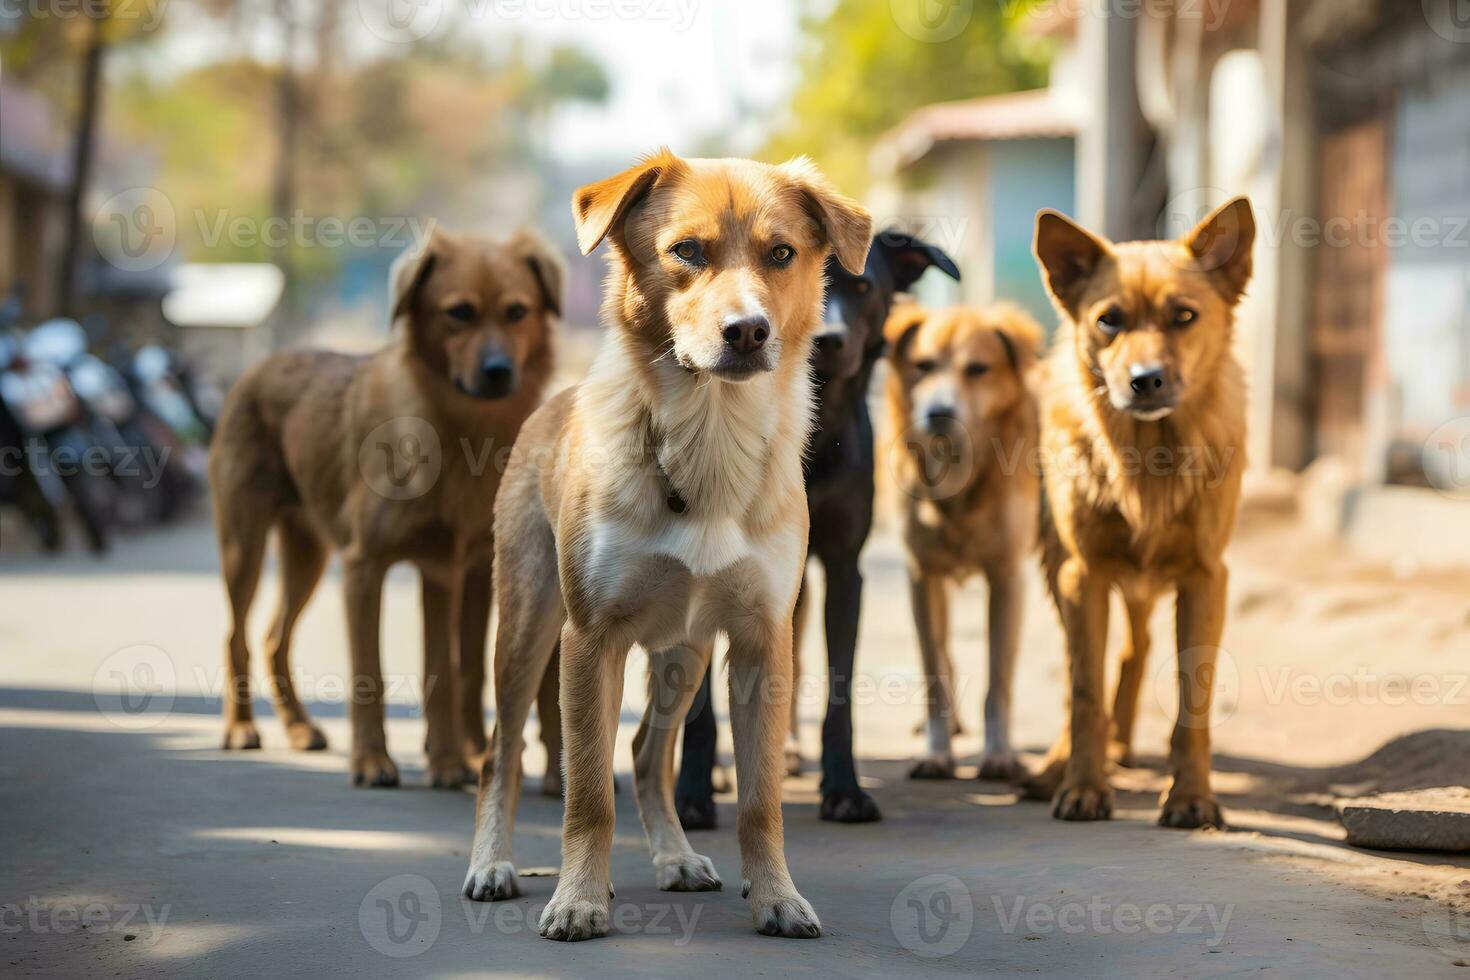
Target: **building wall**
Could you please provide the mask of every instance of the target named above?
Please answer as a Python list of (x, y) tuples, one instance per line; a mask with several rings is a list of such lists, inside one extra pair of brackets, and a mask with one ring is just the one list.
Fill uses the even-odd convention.
[(1002, 141), (990, 145), (989, 212), (991, 221), (993, 298), (1013, 300), (1038, 318), (1049, 333), (1057, 318), (1046, 292), (1031, 249), (1036, 211), (1048, 207), (1075, 215), (1074, 173), (1075, 153), (1072, 139)]

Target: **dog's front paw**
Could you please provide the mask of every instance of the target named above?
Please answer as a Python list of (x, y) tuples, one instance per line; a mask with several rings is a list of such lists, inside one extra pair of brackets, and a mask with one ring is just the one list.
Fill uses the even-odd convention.
[(609, 930), (608, 904), (606, 900), (600, 901), (563, 897), (560, 886), (540, 917), (538, 931), (543, 938), (559, 941), (579, 941), (608, 935)]
[(657, 886), (662, 891), (685, 892), (718, 891), (722, 889), (722, 882), (709, 858), (698, 854), (684, 854), (655, 863)]
[(1162, 826), (1181, 829), (1193, 829), (1204, 828), (1223, 829), (1226, 825), (1221, 808), (1216, 800), (1212, 796), (1176, 795), (1172, 794), (1164, 801), (1158, 823)]
[(1113, 798), (1112, 788), (1105, 784), (1078, 783), (1074, 784), (1064, 784), (1057, 794), (1052, 805), (1052, 817), (1068, 821), (1094, 821), (1111, 819)]
[(287, 726), (286, 733), (289, 746), (294, 750), (301, 751), (322, 751), (328, 747), (328, 742), (323, 732), (312, 723), (305, 721), (300, 721)]
[(1028, 771), (1017, 755), (1012, 751), (987, 752), (982, 757), (979, 765), (978, 778), (984, 780), (1012, 782), (1028, 776)]
[(685, 831), (712, 830), (717, 824), (715, 800), (711, 797), (696, 797), (676, 798), (675, 804), (676, 812), (681, 825)]
[(807, 901), (797, 893), (793, 893), (763, 901), (752, 901), (752, 911), (755, 928), (760, 934), (788, 938), (818, 938), (821, 934), (821, 924), (815, 912)]
[(446, 758), (430, 759), (428, 769), (431, 788), (439, 789), (458, 789), (466, 784), (475, 782), (475, 776), (463, 759), (456, 757), (444, 757)]
[(517, 877), (517, 871), (511, 861), (492, 861), (478, 867), (472, 863), (462, 888), (462, 895), (474, 901), (501, 901), (517, 897), (520, 893)]
[(952, 755), (931, 755), (916, 762), (910, 770), (908, 778), (918, 780), (944, 780), (953, 779), (955, 775), (955, 765)]
[(227, 725), (222, 744), (223, 750), (252, 750), (261, 748), (261, 742), (259, 734), (253, 722), (238, 722)]
[(872, 798), (860, 789), (850, 789), (844, 791), (824, 793), (820, 804), (820, 819), (828, 821), (847, 823), (875, 822), (881, 819), (881, 813)]
[(351, 764), (352, 779), (354, 786), (365, 787), (395, 787), (400, 783), (397, 767), (385, 752), (366, 752), (354, 755)]

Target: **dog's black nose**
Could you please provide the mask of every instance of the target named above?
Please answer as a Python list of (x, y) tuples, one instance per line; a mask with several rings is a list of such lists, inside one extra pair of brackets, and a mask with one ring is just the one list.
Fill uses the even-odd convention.
[(1135, 394), (1152, 394), (1163, 389), (1166, 383), (1165, 372), (1161, 366), (1151, 365), (1141, 366), (1136, 364), (1131, 370), (1130, 387)]
[(514, 368), (508, 357), (503, 352), (487, 356), (482, 363), (481, 368), (482, 377), (481, 388), (482, 397), (491, 398), (498, 398), (509, 394), (513, 387), (514, 379)]
[(817, 336), (814, 341), (817, 350), (822, 353), (835, 354), (840, 352), (845, 347), (845, 337), (839, 333), (825, 333)]
[(755, 316), (728, 323), (724, 329), (723, 336), (726, 345), (738, 352), (746, 354), (755, 352), (761, 348), (769, 337), (770, 329), (768, 320), (761, 316)]
[(946, 429), (957, 421), (957, 415), (953, 406), (941, 405), (929, 408), (926, 414), (926, 420), (929, 427), (934, 430)]

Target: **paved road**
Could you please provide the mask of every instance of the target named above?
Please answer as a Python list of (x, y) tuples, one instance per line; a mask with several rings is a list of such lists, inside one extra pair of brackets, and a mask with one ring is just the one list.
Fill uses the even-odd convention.
[[(0, 694), (0, 975), (11, 976), (577, 976), (927, 975), (940, 973), (1102, 976), (1231, 975), (1264, 971), (1303, 976), (1470, 975), (1454, 966), (1470, 957), (1470, 914), (1438, 901), (1470, 876), (1466, 861), (1365, 854), (1345, 848), (1325, 809), (1275, 795), (1273, 780), (1293, 763), (1317, 763), (1323, 752), (1251, 753), (1253, 707), (1246, 691), (1222, 735), (1221, 785), (1236, 831), (1186, 834), (1152, 826), (1160, 775), (1154, 767), (1125, 774), (1120, 818), (1103, 825), (1062, 825), (994, 783), (910, 784), (904, 761), (918, 746), (915, 664), (895, 545), (881, 534), (867, 556), (870, 597), (860, 660), (873, 685), (857, 710), (864, 774), (887, 818), (880, 824), (838, 828), (817, 821), (814, 775), (788, 782), (787, 849), (796, 881), (824, 919), (825, 936), (809, 943), (757, 937), (737, 891), (680, 896), (657, 892), (630, 793), (619, 796), (613, 937), (568, 947), (539, 939), (533, 925), (555, 879), (526, 878), (524, 899), (492, 906), (459, 898), (471, 826), (472, 796), (423, 788), (422, 722), (417, 713), (418, 625), (414, 576), (397, 572), (389, 581), (384, 665), (394, 693), (388, 735), (406, 782), (394, 791), (351, 790), (345, 774), (346, 725), (338, 687), (345, 664), (338, 583), (330, 576), (302, 624), (297, 645), (299, 681), (333, 743), (328, 753), (291, 754), (272, 718), (263, 718), (264, 751), (230, 755), (217, 750), (219, 663), (225, 613), (208, 526), (196, 524), (124, 543), (109, 559), (0, 557), (0, 634), (6, 672)], [(1060, 642), (1039, 596), (1028, 629), (1019, 741), (1039, 749), (1055, 731), (1060, 703)], [(521, 867), (557, 864), (561, 803), (536, 795), (532, 775), (517, 826)], [(722, 801), (723, 829), (695, 836), (727, 882), (739, 881), (732, 800)], [(123, 677), (142, 678), (161, 696), (136, 713), (97, 693)], [(983, 627), (968, 615), (958, 639), (978, 657)], [(968, 720), (973, 728), (981, 689), (977, 664), (969, 664)], [(632, 724), (624, 723), (617, 760), (626, 785)], [(262, 631), (274, 600), (274, 582), (266, 582), (258, 614)], [(814, 744), (819, 710), (808, 704), (803, 739)], [(1147, 706), (1146, 731), (1160, 732), (1164, 711)], [(627, 719), (635, 715), (640, 684), (629, 684)], [(533, 747), (527, 770), (544, 765)]]

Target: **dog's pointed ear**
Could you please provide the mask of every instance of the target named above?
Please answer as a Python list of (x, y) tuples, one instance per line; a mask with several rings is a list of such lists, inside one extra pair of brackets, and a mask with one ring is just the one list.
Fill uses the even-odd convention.
[(1083, 288), (1105, 258), (1111, 255), (1111, 245), (1107, 240), (1092, 234), (1061, 213), (1050, 209), (1038, 211), (1036, 219), (1033, 252), (1043, 272), (1050, 295), (1068, 315), (1076, 315), (1075, 306)]
[(417, 245), (407, 249), (395, 259), (390, 269), (389, 280), (390, 323), (395, 323), (402, 317), (409, 315), (415, 306), (420, 289), (429, 276), (447, 239), (447, 235), (434, 225), (427, 238)]
[(1004, 347), (1008, 360), (1015, 371), (1024, 377), (1040, 357), (1044, 340), (1044, 331), (1038, 322), (1019, 306), (1006, 302), (995, 306), (996, 331)]
[(852, 275), (859, 276), (863, 273), (872, 238), (872, 217), (860, 203), (837, 192), (820, 173), (809, 158), (803, 156), (789, 160), (778, 167), (796, 186), (802, 195), (804, 208), (818, 226), (824, 240), (832, 249), (840, 265)]
[(509, 240), (508, 247), (513, 255), (527, 263), (538, 282), (545, 308), (558, 318), (562, 315), (565, 274), (565, 264), (559, 251), (543, 236), (531, 228), (521, 228)]
[(902, 360), (907, 345), (928, 315), (928, 310), (920, 305), (909, 303), (905, 303), (894, 308), (884, 323), (883, 334), (888, 350), (888, 356), (895, 361)]
[(1252, 274), (1252, 253), (1256, 227), (1252, 208), (1247, 197), (1239, 196), (1222, 205), (1207, 216), (1180, 240), (1198, 261), (1200, 267), (1211, 274), (1226, 299), (1233, 303), (1239, 301)]
[(632, 167), (616, 175), (578, 189), (573, 193), (572, 206), (579, 248), (583, 255), (590, 254), (638, 201), (642, 199), (660, 178), (687, 169), (687, 164), (665, 147), (643, 158)]
[(874, 240), (874, 247), (883, 254), (894, 277), (896, 292), (907, 292), (929, 267), (935, 267), (956, 281), (961, 281), (961, 273), (952, 259), (940, 248), (899, 230), (890, 228), (878, 234)]

